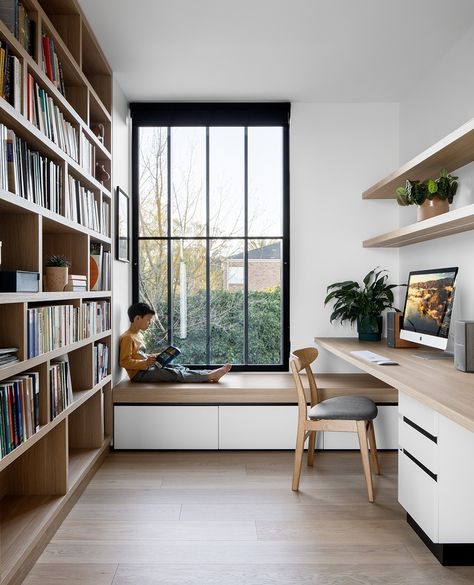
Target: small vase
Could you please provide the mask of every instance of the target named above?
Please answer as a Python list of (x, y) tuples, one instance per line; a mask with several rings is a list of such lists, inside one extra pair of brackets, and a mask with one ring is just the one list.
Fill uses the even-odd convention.
[(381, 339), (383, 320), (382, 316), (362, 316), (357, 319), (357, 325), (358, 337), (360, 341), (380, 341)]
[(57, 267), (47, 266), (45, 271), (46, 277), (46, 285), (49, 292), (58, 292), (63, 291), (66, 286), (68, 282), (68, 267)]
[(417, 221), (421, 221), (444, 213), (449, 211), (449, 204), (448, 200), (444, 199), (444, 200), (436, 196), (435, 196), (430, 200), (425, 200), (422, 205), (418, 206), (417, 211)]

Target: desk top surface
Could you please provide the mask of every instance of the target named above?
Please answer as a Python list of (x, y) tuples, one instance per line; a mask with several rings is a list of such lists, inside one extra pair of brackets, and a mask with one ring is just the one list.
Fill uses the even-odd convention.
[[(357, 338), (316, 337), (315, 341), (318, 348), (323, 348), (355, 366), (416, 399), (469, 430), (474, 431), (474, 374), (467, 373), (456, 370), (452, 359), (428, 360), (419, 358), (414, 354), (430, 353), (422, 348), (407, 348), (399, 349), (389, 348), (384, 339), (380, 342), (360, 342)], [(399, 366), (381, 366), (366, 361), (350, 353), (363, 350), (370, 351), (387, 357), (399, 363)]]

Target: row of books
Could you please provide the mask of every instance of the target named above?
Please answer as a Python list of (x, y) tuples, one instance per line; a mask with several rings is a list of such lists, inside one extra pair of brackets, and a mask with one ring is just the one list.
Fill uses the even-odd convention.
[(0, 187), (18, 195), (29, 201), (58, 213), (62, 213), (61, 194), (61, 170), (59, 165), (36, 151), (30, 149), (25, 141), (4, 125), (0, 123)]
[(72, 344), (80, 339), (80, 315), (79, 308), (72, 305), (55, 305), (30, 308), (27, 310), (28, 318), (28, 350), (27, 355), (29, 359), (41, 354)]
[(95, 176), (96, 158), (96, 150), (94, 145), (90, 143), (85, 136), (81, 133), (81, 165), (91, 176)]
[(58, 90), (65, 96), (66, 94), (62, 66), (55, 49), (54, 41), (47, 35), (43, 33), (42, 40), (42, 69)]
[(108, 345), (101, 343), (96, 343), (93, 348), (93, 375), (94, 385), (98, 383), (108, 375), (109, 357), (109, 349)]
[(90, 247), (90, 290), (111, 290), (111, 255), (110, 251), (104, 249), (104, 244), (96, 242), (91, 242)]
[(19, 111), (21, 111), (21, 65), (17, 56), (11, 53), (9, 44), (4, 41), (0, 41), (0, 96), (7, 100), (13, 107)]
[(27, 118), (51, 140), (57, 144), (63, 151), (77, 161), (79, 160), (78, 151), (78, 130), (70, 123), (66, 120), (59, 108), (45, 90), (38, 85), (32, 75), (28, 72), (27, 89)]
[(0, 456), (4, 457), (39, 430), (39, 372), (28, 372), (13, 378), (0, 382)]
[(101, 300), (88, 302), (82, 304), (82, 334), (83, 338), (87, 338), (91, 336), (102, 332), (107, 331), (111, 328), (111, 305), (110, 301)]
[(49, 371), (50, 379), (50, 409), (51, 421), (64, 410), (73, 402), (73, 391), (71, 377), (70, 366), (67, 355), (51, 363)]
[(65, 217), (95, 231), (100, 232), (100, 223), (98, 203), (93, 192), (83, 187), (79, 181), (70, 176), (68, 178), (68, 192), (65, 199), (64, 213)]
[(34, 57), (34, 53), (36, 34), (36, 22), (30, 18), (26, 9), (22, 2), (18, 0), (0, 0), (0, 19), (5, 23), (8, 28), (30, 55)]

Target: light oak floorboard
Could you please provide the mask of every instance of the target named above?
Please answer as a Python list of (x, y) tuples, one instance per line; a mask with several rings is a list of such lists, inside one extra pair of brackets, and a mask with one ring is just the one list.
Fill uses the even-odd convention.
[(474, 583), (474, 567), (443, 568), (405, 522), (405, 514), (397, 501), (397, 452), (380, 453), (382, 476), (374, 478), (376, 498), (374, 505), (368, 502), (358, 451), (316, 453), (314, 469), (303, 468), (300, 493), (291, 492), (293, 452), (128, 452), (111, 454), (91, 482), (42, 555), (25, 582), (29, 585), (55, 585), (83, 583), (87, 585), (441, 585), (465, 585)]

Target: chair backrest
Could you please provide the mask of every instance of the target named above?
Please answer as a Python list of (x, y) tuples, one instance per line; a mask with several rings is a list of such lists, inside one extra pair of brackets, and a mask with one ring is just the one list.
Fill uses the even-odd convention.
[(296, 350), (290, 355), (290, 367), (295, 383), (298, 395), (298, 405), (301, 418), (304, 413), (304, 418), (307, 418), (307, 403), (305, 390), (302, 378), (300, 374), (304, 369), (306, 373), (310, 391), (311, 406), (316, 405), (319, 401), (317, 386), (311, 367), (311, 365), (316, 359), (318, 355), (318, 349), (311, 347), (307, 348)]

